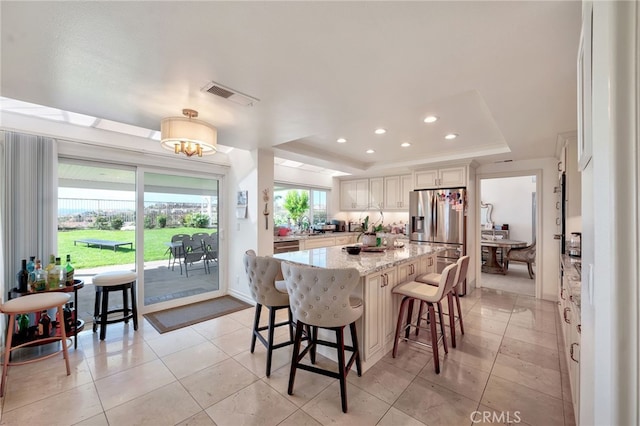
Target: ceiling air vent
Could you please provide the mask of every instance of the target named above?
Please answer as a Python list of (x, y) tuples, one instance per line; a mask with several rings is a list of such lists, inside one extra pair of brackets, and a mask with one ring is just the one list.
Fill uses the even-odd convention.
[(211, 81), (206, 86), (201, 89), (203, 92), (207, 92), (214, 95), (218, 96), (243, 106), (253, 106), (255, 102), (259, 102), (259, 99), (250, 96), (215, 82)]

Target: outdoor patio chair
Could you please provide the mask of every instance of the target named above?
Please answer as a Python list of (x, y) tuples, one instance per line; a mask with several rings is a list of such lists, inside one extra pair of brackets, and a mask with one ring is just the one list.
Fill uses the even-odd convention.
[[(188, 279), (188, 267), (189, 265), (193, 266), (193, 263), (203, 260), (204, 256), (204, 251), (202, 247), (201, 241), (196, 241), (190, 238), (189, 239), (185, 238), (182, 244), (183, 256), (183, 260), (185, 268), (186, 275)], [(203, 262), (203, 267), (206, 273), (206, 266)]]
[(210, 274), (210, 262), (218, 262), (218, 239), (210, 236), (202, 237), (202, 246), (204, 253), (204, 257), (205, 265), (208, 269)]
[[(182, 246), (172, 246), (167, 249), (164, 255), (169, 254), (169, 263), (168, 267), (170, 266), (173, 271), (176, 260), (177, 260), (179, 264), (181, 269), (182, 274), (181, 255)], [(182, 242), (185, 237), (191, 237), (187, 234), (174, 234), (171, 239), (171, 243)]]
[(191, 238), (199, 244), (201, 244), (201, 242), (202, 238), (210, 236), (209, 235), (208, 233), (200, 232), (198, 233), (194, 233)]

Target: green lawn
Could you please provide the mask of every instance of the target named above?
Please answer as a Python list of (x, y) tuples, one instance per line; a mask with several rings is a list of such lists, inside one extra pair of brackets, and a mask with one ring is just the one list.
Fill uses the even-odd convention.
[[(66, 255), (70, 253), (73, 266), (77, 269), (89, 268), (101, 266), (124, 264), (133, 264), (135, 260), (135, 250), (137, 245), (135, 241), (135, 230), (105, 230), (90, 229), (86, 230), (58, 231), (58, 254), (61, 258), (62, 264), (65, 264)], [(180, 228), (170, 228), (144, 229), (144, 235), (145, 245), (144, 260), (148, 261), (168, 259), (166, 242), (170, 242), (172, 236), (179, 233), (192, 234), (199, 232), (217, 232), (217, 229), (202, 229), (182, 227)], [(133, 242), (134, 250), (121, 246), (114, 253), (113, 249), (93, 247), (88, 247), (83, 243), (79, 243), (74, 247), (74, 240), (95, 239), (129, 242)], [(42, 260), (43, 265), (48, 264), (48, 256)]]

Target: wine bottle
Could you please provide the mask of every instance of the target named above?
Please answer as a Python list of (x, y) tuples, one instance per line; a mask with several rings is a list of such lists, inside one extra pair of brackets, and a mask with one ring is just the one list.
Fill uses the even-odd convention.
[(68, 253), (66, 257), (65, 276), (65, 282), (66, 286), (73, 286), (74, 282), (74, 274), (75, 270), (71, 263), (71, 258), (69, 254)]
[(21, 269), (18, 274), (18, 291), (22, 293), (24, 293), (28, 292), (28, 277), (29, 275), (26, 268), (27, 260), (22, 258), (21, 263)]

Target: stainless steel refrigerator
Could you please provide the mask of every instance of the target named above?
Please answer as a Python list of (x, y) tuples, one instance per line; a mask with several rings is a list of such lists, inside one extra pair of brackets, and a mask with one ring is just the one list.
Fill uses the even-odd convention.
[[(447, 249), (438, 257), (438, 272), (442, 271), (448, 264), (457, 262), (458, 258), (466, 254), (466, 188), (449, 188), (445, 189), (417, 190), (410, 192), (409, 229), (409, 237), (411, 242), (443, 245)], [(466, 294), (466, 280), (459, 290), (461, 295)]]

